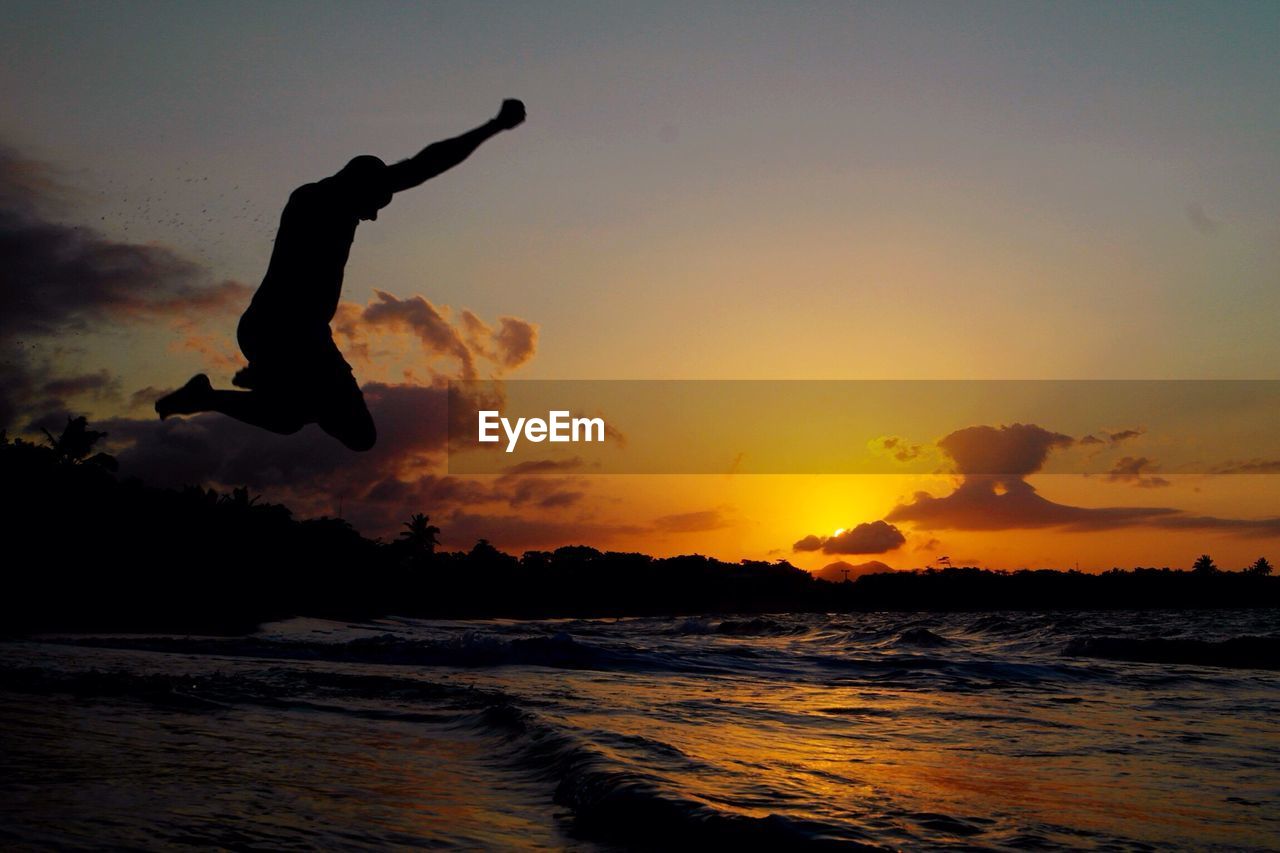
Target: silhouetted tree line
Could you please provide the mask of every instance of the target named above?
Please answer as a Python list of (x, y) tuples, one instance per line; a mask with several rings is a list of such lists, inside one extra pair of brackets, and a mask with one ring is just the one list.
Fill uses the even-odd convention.
[(44, 446), (0, 436), (0, 489), (6, 556), (1, 615), (6, 633), (51, 630), (170, 630), (188, 632), (241, 632), (263, 621), (297, 615), (355, 619), (383, 615), (474, 617), (604, 616), (899, 609), (944, 610), (1196, 607), (1272, 607), (1280, 605), (1280, 578), (1269, 577), (1270, 565), (1262, 559), (1248, 572), (1154, 570), (1114, 571), (1099, 575), (1052, 571), (994, 572), (962, 567), (867, 576), (846, 584), (822, 581), (784, 561), (730, 563), (697, 555), (662, 558), (573, 546), (512, 556), (481, 540), (468, 552), (438, 552), (439, 530), (424, 514), (413, 515), (398, 538), (386, 543), (365, 538), (341, 518), (298, 519), (283, 505), (261, 502), (242, 487), (224, 494), (205, 488), (161, 489), (115, 475), (115, 459), (92, 449), (101, 436), (79, 418)]

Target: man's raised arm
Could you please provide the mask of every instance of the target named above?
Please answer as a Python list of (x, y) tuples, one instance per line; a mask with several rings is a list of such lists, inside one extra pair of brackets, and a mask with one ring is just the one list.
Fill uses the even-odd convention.
[(514, 128), (525, 120), (525, 108), (520, 100), (508, 99), (503, 102), (498, 115), (485, 124), (459, 136), (433, 143), (411, 158), (389, 166), (387, 170), (388, 189), (393, 193), (414, 187), (462, 162), (483, 142), (500, 132)]

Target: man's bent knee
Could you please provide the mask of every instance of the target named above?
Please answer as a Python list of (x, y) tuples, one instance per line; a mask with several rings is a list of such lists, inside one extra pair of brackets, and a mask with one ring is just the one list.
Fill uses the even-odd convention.
[(351, 418), (339, 420), (325, 419), (318, 422), (319, 426), (326, 432), (338, 440), (351, 450), (361, 452), (370, 450), (376, 444), (376, 430), (371, 418), (367, 416), (363, 418)]
[(352, 451), (363, 452), (371, 450), (376, 443), (376, 432), (371, 426), (366, 430), (360, 430), (343, 436), (339, 436), (339, 440)]

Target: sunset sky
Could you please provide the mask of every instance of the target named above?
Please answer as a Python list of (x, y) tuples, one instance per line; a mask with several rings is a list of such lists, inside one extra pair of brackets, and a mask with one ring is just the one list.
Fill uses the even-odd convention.
[[(580, 469), (470, 477), (447, 476), (442, 441), (443, 382), (464, 376), (535, 379), (1280, 379), (1280, 7), (1273, 3), (1189, 4), (890, 3), (80, 4), (7, 2), (0, 57), (6, 107), (0, 115), (0, 344), (5, 352), (0, 418), (13, 436), (83, 413), (107, 430), (123, 470), (158, 484), (242, 485), (306, 514), (341, 512), (366, 534), (389, 536), (413, 512), (428, 512), (451, 549), (484, 537), (513, 552), (578, 542), (618, 550), (789, 560), (813, 571), (837, 560), (912, 568), (937, 559), (996, 568), (1185, 566), (1207, 551), (1226, 569), (1280, 553), (1280, 460), (1214, 447), (1199, 470), (1250, 470), (1222, 475), (1171, 472), (1159, 422), (1036, 419), (1037, 432), (1014, 432), (998, 417), (929, 424), (906, 438), (930, 450), (950, 475), (596, 475)], [(528, 123), (487, 143), (459, 168), (401, 196), (356, 234), (335, 332), (379, 422), (379, 447), (354, 455), (312, 426), (287, 438), (258, 432), (217, 416), (155, 421), (152, 400), (202, 370), (223, 387), (241, 364), (234, 325), (265, 270), (279, 213), (290, 192), (366, 152), (392, 162), (490, 119), (505, 96), (524, 99)], [(1095, 442), (1114, 453), (1115, 477), (1041, 473), (1048, 459)], [(989, 484), (964, 468), (974, 443), (1021, 459), (1020, 474)], [(887, 431), (848, 436), (859, 447)]]

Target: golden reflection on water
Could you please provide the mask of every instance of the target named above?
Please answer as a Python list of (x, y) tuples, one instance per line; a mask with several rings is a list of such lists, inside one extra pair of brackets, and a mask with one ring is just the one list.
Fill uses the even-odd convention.
[[(885, 616), (747, 626), (785, 636), (709, 637), (704, 623), (574, 623), (582, 643), (540, 626), (534, 640), (508, 644), (473, 630), (424, 647), (458, 653), (463, 661), (507, 651), (523, 662), (460, 666), (208, 656), (84, 647), (9, 646), (8, 663), (77, 673), (46, 692), (0, 691), (0, 728), (12, 748), (0, 751), (10, 802), (0, 797), (0, 825), (17, 840), (55, 837), (74, 847), (107, 837), (119, 846), (194, 845), (236, 848), (247, 843), (316, 846), (590, 847), (573, 823), (603, 794), (621, 793), (603, 812), (623, 841), (646, 829), (662, 837), (701, 824), (709, 814), (687, 805), (782, 823), (822, 837), (853, 837), (904, 849), (961, 845), (984, 847), (1277, 847), (1277, 682), (1273, 673), (1064, 659), (1060, 635), (1019, 645), (947, 622), (955, 641), (926, 650), (900, 642), (909, 621)], [(1150, 624), (1097, 616), (1102, 629), (1153, 633)], [(655, 797), (686, 819), (652, 826)], [(526, 662), (536, 652), (553, 661), (589, 662), (584, 670)], [(1269, 630), (1265, 616), (1251, 623), (1239, 618), (1232, 632)]]
[[(1264, 828), (1237, 819), (1219, 794), (1208, 800), (1201, 784), (1211, 779), (1213, 769), (1191, 766), (1176, 745), (1187, 737), (1156, 713), (1143, 720), (1120, 696), (1072, 697), (1002, 691), (958, 693), (892, 688), (822, 687), (720, 676), (646, 678), (642, 673), (525, 672), (519, 676), (521, 690), (576, 711), (543, 710), (552, 721), (586, 733), (616, 732), (637, 739), (634, 749), (644, 751), (645, 771), (689, 797), (720, 809), (754, 817), (782, 814), (907, 831), (923, 823), (932, 837), (961, 841), (973, 831), (1032, 826), (1151, 839), (1195, 839), (1199, 844), (1266, 845), (1271, 838)], [(1211, 738), (1241, 733), (1231, 720), (1208, 717), (1198, 737)], [(634, 747), (602, 737), (592, 739), (610, 759), (627, 763)], [(655, 741), (679, 750), (679, 760), (656, 764), (650, 751)], [(478, 684), (493, 683), (493, 674), (461, 673), (460, 679)], [(1250, 733), (1279, 748), (1280, 734), (1271, 731)]]
[(365, 720), (326, 713), (305, 714), (253, 709), (215, 715), (147, 716), (138, 707), (76, 706), (54, 702), (38, 710), (0, 702), (0, 719), (10, 731), (21, 731), (32, 752), (13, 751), (5, 757), (8, 768), (35, 776), (29, 764), (57, 770), (59, 783), (44, 790), (38, 801), (12, 803), (26, 820), (40, 820), (93, 847), (102, 829), (91, 822), (97, 808), (140, 821), (137, 827), (113, 820), (114, 838), (148, 849), (172, 831), (187, 845), (226, 847), (252, 840), (270, 847), (269, 839), (305, 838), (325, 849), (373, 845), (418, 846), (427, 841), (448, 846), (562, 849), (568, 840), (552, 817), (543, 790), (492, 772), (482, 740), (453, 736), (439, 727)]

